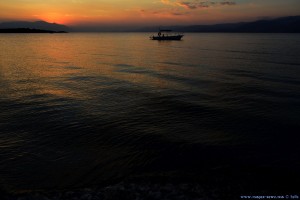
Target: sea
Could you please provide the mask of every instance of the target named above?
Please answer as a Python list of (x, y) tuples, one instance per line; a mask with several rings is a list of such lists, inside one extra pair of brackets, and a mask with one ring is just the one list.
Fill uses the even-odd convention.
[(186, 33), (182, 41), (154, 41), (149, 39), (150, 33), (68, 33), (66, 34), (0, 34), (0, 187), (16, 190), (23, 190), (85, 188), (101, 185), (110, 185), (127, 180), (161, 182), (196, 182), (205, 184), (210, 181), (238, 185), (245, 191), (260, 184), (262, 190), (267, 186), (287, 189), (300, 184), (300, 150), (300, 34)]

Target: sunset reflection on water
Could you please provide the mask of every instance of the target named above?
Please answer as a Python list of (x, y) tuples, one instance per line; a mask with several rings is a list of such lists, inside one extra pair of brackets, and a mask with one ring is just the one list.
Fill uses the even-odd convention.
[[(246, 175), (248, 165), (250, 170), (266, 166), (276, 170), (283, 166), (286, 161), (295, 164), (299, 163), (297, 136), (294, 131), (299, 128), (299, 81), (298, 56), (300, 40), (298, 35), (276, 34), (187, 34), (182, 41), (160, 42), (149, 40), (150, 33), (72, 33), (68, 34), (18, 34), (0, 35), (0, 104), (1, 108), (0, 115), (0, 175), (6, 185), (16, 188), (51, 188), (82, 187), (125, 179), (131, 177), (157, 176), (194, 178), (199, 179), (209, 173), (211, 169), (221, 172), (228, 169)], [(291, 174), (297, 169), (291, 168)]]

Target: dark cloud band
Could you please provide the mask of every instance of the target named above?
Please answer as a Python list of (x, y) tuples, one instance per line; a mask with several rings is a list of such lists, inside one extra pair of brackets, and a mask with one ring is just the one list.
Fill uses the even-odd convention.
[(209, 7), (216, 6), (229, 6), (236, 5), (236, 2), (234, 1), (211, 1), (193, 0), (184, 0), (186, 1), (179, 0), (175, 1), (169, 0), (161, 0), (162, 3), (169, 5), (175, 5), (183, 7), (187, 9), (207, 8)]

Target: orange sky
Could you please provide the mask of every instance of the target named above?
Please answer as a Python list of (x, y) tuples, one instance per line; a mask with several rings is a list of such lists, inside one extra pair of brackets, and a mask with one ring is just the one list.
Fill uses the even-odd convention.
[(233, 21), (238, 21), (258, 19), (264, 17), (272, 17), (292, 15), (300, 15), (300, 0), (228, 0), (168, 0), (14, 0), (4, 1), (0, 1), (0, 21), (25, 20), (33, 21), (36, 20), (41, 20), (69, 25), (149, 25), (199, 24), (206, 24)]

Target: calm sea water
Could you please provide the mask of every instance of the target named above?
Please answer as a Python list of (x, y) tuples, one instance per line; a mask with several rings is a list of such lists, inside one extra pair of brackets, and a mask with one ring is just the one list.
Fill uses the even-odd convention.
[(211, 172), (221, 170), (253, 175), (257, 169), (263, 168), (273, 171), (292, 174), (300, 168), (299, 146), (300, 114), (300, 34), (186, 34), (183, 41), (171, 41), (161, 42), (149, 40), (149, 33), (125, 33), (69, 34), (4, 34), (0, 35), (0, 182), (3, 187), (21, 188), (51, 188), (82, 187), (122, 180), (129, 177), (158, 176), (170, 177), (175, 176), (196, 177)]

